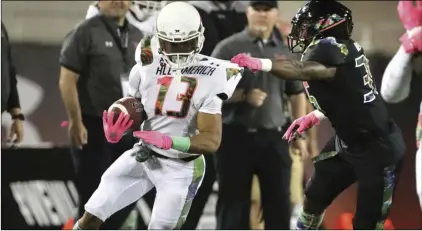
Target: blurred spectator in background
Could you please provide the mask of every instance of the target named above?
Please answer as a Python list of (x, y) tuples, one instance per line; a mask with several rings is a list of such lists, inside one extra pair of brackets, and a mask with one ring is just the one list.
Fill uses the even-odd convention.
[(204, 33), (206, 39), (204, 42), (203, 48), (201, 54), (207, 55), (211, 55), (217, 43), (226, 38), (234, 34), (243, 30), (247, 24), (247, 20), (245, 15), (245, 11), (248, 5), (248, 1), (188, 1), (196, 8), (200, 14), (203, 24), (206, 29)]
[(287, 38), (290, 33), (292, 28), (292, 24), (289, 22), (279, 19), (276, 24), (277, 29), (279, 30), (283, 39), (283, 44), (287, 46)]
[(22, 141), (23, 137), (23, 128), (22, 121), (25, 119), (21, 111), (20, 104), (19, 96), (17, 86), (16, 70), (12, 62), (11, 55), (11, 49), (7, 32), (5, 27), (3, 23), (1, 25), (1, 92), (1, 113), (7, 110), (10, 114), (13, 121), (8, 135), (7, 142), (11, 142), (13, 144), (18, 144)]
[[(131, 1), (100, 1), (98, 5), (102, 13), (85, 21), (80, 24), (67, 35), (63, 43), (60, 58), (61, 65), (59, 86), (64, 104), (67, 111), (69, 122), (69, 134), (73, 148), (72, 153), (75, 162), (76, 174), (75, 182), (79, 196), (79, 203), (77, 219), (84, 213), (84, 205), (98, 186), (103, 173), (123, 152), (132, 147), (134, 137), (126, 136), (119, 143), (111, 144), (107, 142), (104, 135), (102, 119), (102, 112), (118, 99), (123, 97), (123, 93), (121, 80), (126, 78), (135, 62), (134, 58), (135, 48), (143, 36), (142, 32), (130, 25), (124, 16), (131, 5)], [(103, 226), (104, 229), (119, 229), (135, 204), (127, 207), (107, 220)]]
[[(415, 7), (412, 1), (400, 1), (398, 5), (398, 10), (400, 18), (406, 30), (405, 34), (400, 39), (402, 44), (393, 58), (388, 65), (384, 73), (380, 92), (385, 101), (391, 103), (398, 103), (408, 98), (411, 90), (411, 85), (412, 75), (416, 78), (422, 78), (422, 1), (416, 1), (417, 5)], [(416, 131), (416, 144), (418, 148), (416, 155), (416, 187), (421, 207), (422, 209), (422, 151), (421, 147), (422, 137), (422, 101), (420, 105), (420, 111)], [(413, 89), (417, 91), (422, 91), (422, 86), (418, 86)]]
[[(156, 1), (132, 1), (133, 3), (126, 14), (127, 21), (144, 33), (144, 35), (149, 35), (153, 34), (155, 26), (158, 13), (167, 3), (167, 1)], [(87, 12), (86, 19), (96, 16), (100, 12), (99, 1), (95, 1), (93, 4), (89, 5)]]
[[(219, 187), (219, 195), (217, 207), (217, 229), (249, 229), (250, 203), (251, 187), (253, 175), (255, 172), (259, 180), (265, 224), (265, 229), (290, 229), (290, 191), (291, 161), (288, 143), (281, 138), (283, 133), (282, 127), (287, 121), (284, 115), (283, 102), (283, 94), (288, 95), (293, 109), (292, 114), (295, 119), (306, 114), (306, 99), (301, 81), (283, 81), (263, 72), (257, 72), (258, 78), (246, 69), (243, 77), (231, 99), (225, 102), (223, 114), (223, 136), (221, 145), (217, 155), (217, 167)], [(250, 1), (247, 11), (248, 26), (245, 30), (226, 39), (219, 43), (213, 53), (214, 58), (229, 59), (238, 53), (246, 53), (254, 56), (272, 58), (287, 58), (290, 54), (289, 50), (284, 46), (280, 32), (275, 27), (278, 17), (278, 1)], [(307, 155), (306, 141), (299, 139), (295, 143), (301, 155)]]

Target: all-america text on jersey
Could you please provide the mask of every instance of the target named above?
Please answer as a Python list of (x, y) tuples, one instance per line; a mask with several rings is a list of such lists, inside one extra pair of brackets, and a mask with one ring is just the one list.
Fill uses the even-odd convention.
[[(183, 74), (190, 75), (203, 75), (212, 76), (217, 68), (216, 67), (208, 66), (190, 66), (192, 67), (187, 67), (181, 70), (182, 75)], [(171, 68), (167, 67), (168, 66), (164, 64), (162, 65), (161, 65), (157, 68), (156, 73), (158, 75), (170, 75), (173, 73), (172, 72)], [(161, 61), (159, 62), (163, 62), (165, 61)], [(209, 64), (212, 65), (214, 64)]]
[(422, 155), (421, 151), (422, 85), (422, 1), (161, 1), (28, 1), (23, 4), (13, 1), (2, 2), (2, 57), (2, 229), (76, 229), (140, 230), (155, 229), (261, 230), (324, 229), (344, 230), (361, 229), (422, 229)]

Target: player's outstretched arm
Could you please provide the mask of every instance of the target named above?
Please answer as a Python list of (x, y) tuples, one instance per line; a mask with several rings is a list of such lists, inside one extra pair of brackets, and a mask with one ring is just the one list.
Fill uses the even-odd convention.
[(392, 103), (400, 102), (408, 96), (410, 91), (411, 75), (412, 74), (411, 61), (413, 55), (422, 52), (422, 21), (419, 19), (422, 18), (422, 1), (417, 1), (416, 7), (411, 1), (400, 1), (397, 7), (398, 13), (402, 23), (406, 31), (401, 37), (400, 40), (402, 44), (400, 48), (388, 65), (383, 76), (381, 88), (381, 94), (385, 101)]
[(410, 85), (411, 81), (412, 71), (411, 63), (412, 55), (405, 52), (402, 46), (395, 55), (388, 65), (383, 75), (381, 87), (380, 91), (383, 98), (386, 102), (392, 103), (396, 103), (401, 101), (407, 98), (410, 92)]
[(260, 70), (271, 73), (275, 76), (283, 79), (294, 80), (300, 80), (305, 81), (314, 80), (329, 79), (334, 77), (336, 73), (336, 67), (327, 67), (317, 62), (313, 61), (300, 61), (287, 59), (285, 60), (278, 60), (262, 59), (250, 57), (245, 54), (239, 54), (231, 59), (232, 62), (237, 64), (242, 67), (246, 67), (254, 71)]
[(272, 66), (267, 69), (271, 73), (276, 76), (280, 78), (286, 79), (307, 81), (312, 80), (330, 79), (334, 77), (336, 72), (336, 67), (327, 67), (317, 62), (313, 61), (308, 61), (286, 60), (272, 60), (266, 59), (262, 60)]

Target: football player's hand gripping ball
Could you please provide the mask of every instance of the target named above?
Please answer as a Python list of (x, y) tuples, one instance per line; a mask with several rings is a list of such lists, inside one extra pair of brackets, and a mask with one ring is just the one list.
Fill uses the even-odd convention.
[(114, 112), (112, 111), (109, 112), (105, 111), (103, 113), (103, 126), (106, 138), (109, 143), (116, 143), (120, 141), (126, 130), (128, 130), (131, 126), (134, 120), (130, 120), (130, 115), (126, 115), (123, 113), (119, 113), (119, 115), (115, 123), (113, 123), (114, 117)]

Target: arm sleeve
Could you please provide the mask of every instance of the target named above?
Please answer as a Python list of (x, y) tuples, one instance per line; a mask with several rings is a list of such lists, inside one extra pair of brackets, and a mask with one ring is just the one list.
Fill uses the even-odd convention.
[(396, 103), (401, 101), (408, 97), (410, 90), (411, 79), (412, 73), (411, 60), (412, 56), (404, 51), (403, 47), (400, 47), (398, 51), (388, 65), (383, 75), (380, 92), (381, 92), (381, 95), (386, 102), (392, 103)]
[(87, 62), (88, 55), (88, 51), (90, 46), (90, 36), (86, 29), (79, 26), (71, 31), (66, 37), (62, 45), (59, 61), (62, 66), (78, 74), (83, 70)]
[(222, 114), (221, 110), (222, 106), (222, 100), (217, 96), (213, 94), (212, 94), (207, 98), (206, 98), (204, 102), (198, 111), (203, 113), (212, 114)]
[(300, 81), (294, 81), (286, 80), (286, 85), (285, 94), (289, 96), (299, 94), (304, 92), (304, 88), (302, 82)]
[(142, 45), (141, 46), (142, 42), (142, 39), (141, 42), (139, 42), (135, 50), (135, 59), (136, 63), (142, 65), (141, 52), (142, 54), (142, 47), (141, 49)]
[(131, 70), (130, 74), (129, 75), (129, 96), (136, 97), (134, 98), (140, 99), (142, 98), (141, 91), (140, 93), (141, 84), (143, 83), (142, 74), (142, 65), (138, 64), (136, 64)]
[(338, 43), (334, 38), (329, 37), (322, 39), (309, 46), (308, 51), (305, 52), (303, 60), (310, 61), (314, 61), (322, 64), (326, 66), (338, 66), (346, 63), (346, 59), (348, 54), (348, 50), (346, 45)]

